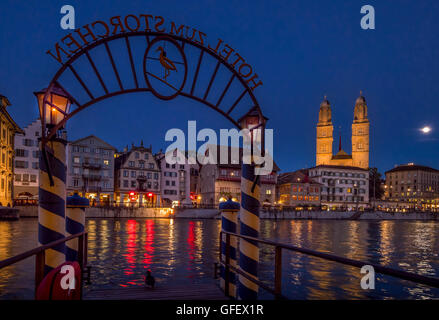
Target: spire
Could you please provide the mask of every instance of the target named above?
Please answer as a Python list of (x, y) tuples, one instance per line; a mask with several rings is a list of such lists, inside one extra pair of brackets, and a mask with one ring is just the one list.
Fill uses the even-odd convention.
[(330, 103), (327, 99), (327, 95), (325, 93), (323, 101), (321, 102), (320, 107), (330, 107)]
[(341, 135), (340, 133), (339, 140), (339, 151), (343, 150), (342, 149), (342, 144)]
[(324, 95), (324, 98), (320, 105), (319, 118), (319, 123), (330, 123), (332, 118), (331, 111), (330, 103), (327, 99), (327, 97), (328, 96)]
[(367, 106), (365, 98), (363, 95), (363, 93), (360, 89), (360, 96), (356, 99), (354, 111), (354, 122), (359, 122), (367, 120)]
[(141, 147), (143, 147), (143, 138), (140, 143)]
[(360, 94), (356, 101), (356, 104), (366, 104), (366, 101), (364, 95), (363, 97), (363, 93), (361, 89), (360, 91)]

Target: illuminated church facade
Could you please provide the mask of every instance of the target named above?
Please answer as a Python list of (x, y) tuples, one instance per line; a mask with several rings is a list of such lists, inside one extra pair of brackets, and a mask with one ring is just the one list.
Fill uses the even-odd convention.
[(323, 165), (348, 166), (357, 167), (365, 169), (369, 169), (369, 131), (370, 125), (367, 113), (367, 106), (365, 98), (360, 94), (356, 101), (354, 111), (354, 119), (352, 125), (352, 154), (350, 155), (341, 149), (341, 137), (339, 150), (337, 154), (333, 155), (333, 134), (332, 113), (330, 103), (325, 97), (320, 106), (319, 116), (319, 120), (317, 124), (316, 153), (316, 166)]

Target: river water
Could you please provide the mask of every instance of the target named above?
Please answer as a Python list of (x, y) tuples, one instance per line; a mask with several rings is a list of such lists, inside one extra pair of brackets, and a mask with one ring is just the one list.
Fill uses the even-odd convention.
[[(143, 284), (143, 276), (146, 270), (151, 270), (157, 281), (157, 285), (188, 285), (188, 291), (196, 288), (190, 284), (213, 282), (213, 265), (218, 259), (218, 250), (220, 222), (216, 220), (168, 219), (88, 219), (87, 228), (89, 233), (88, 264), (92, 266), (92, 284), (85, 287), (85, 291), (100, 288), (139, 286)], [(427, 221), (375, 221), (283, 220), (279, 221), (261, 220), (261, 237), (307, 248), (426, 275), (439, 277), (439, 222)], [(386, 276), (376, 274), (375, 290), (362, 290), (360, 284), (362, 275), (359, 269), (295, 253), (283, 252), (283, 293), (291, 299), (439, 299), (439, 290)], [(37, 246), (37, 219), (23, 219), (12, 222), (0, 222), (0, 261)], [(0, 271), (0, 299), (33, 299), (34, 258), (30, 258)], [(274, 250), (267, 246), (261, 246), (260, 278), (271, 285), (274, 277)], [(260, 289), (260, 298), (272, 299), (270, 295)]]

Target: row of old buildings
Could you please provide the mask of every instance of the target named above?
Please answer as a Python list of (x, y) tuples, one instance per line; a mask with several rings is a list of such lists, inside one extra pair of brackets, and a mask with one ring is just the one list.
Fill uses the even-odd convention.
[[(334, 135), (331, 105), (326, 98), (321, 102), (316, 130), (316, 163), (314, 167), (281, 173), (275, 162), (272, 174), (261, 177), (260, 198), (263, 205), (301, 208), (324, 207), (330, 210), (342, 209), (355, 210), (373, 207), (388, 210), (410, 209), (439, 210), (439, 170), (415, 164), (401, 165), (387, 171), (383, 180), (378, 183), (378, 193), (372, 186), (369, 164), (369, 123), (366, 100), (361, 94), (355, 102), (352, 126), (352, 153), (348, 154), (342, 148), (340, 141), (337, 154), (333, 153)], [(163, 151), (154, 152), (151, 145), (145, 146), (142, 141), (137, 145), (127, 146), (121, 151), (94, 135), (67, 142), (67, 194), (77, 193), (90, 199), (92, 204), (117, 205), (127, 205), (136, 204), (148, 206), (197, 205), (215, 206), (230, 197), (240, 202), (241, 190), (241, 164), (229, 161), (224, 165), (218, 158), (217, 164), (189, 164), (187, 153), (174, 150), (171, 158), (178, 162), (169, 164)], [(9, 101), (0, 95), (1, 109), (0, 135), (2, 151), (0, 158), (1, 171), (0, 184), (0, 205), (9, 205), (16, 202), (36, 203), (38, 196), (39, 141), (41, 126), (39, 119), (20, 130), (6, 111)], [(218, 146), (217, 155), (219, 156), (225, 147)]]

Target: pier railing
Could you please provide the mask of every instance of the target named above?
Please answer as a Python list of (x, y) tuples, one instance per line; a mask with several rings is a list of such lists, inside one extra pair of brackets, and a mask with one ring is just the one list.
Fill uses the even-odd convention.
[[(87, 263), (87, 240), (88, 242), (87, 232), (81, 232), (55, 241), (39, 247), (30, 250), (10, 258), (0, 261), (0, 270), (13, 264), (17, 263), (30, 257), (36, 255), (35, 264), (35, 295), (39, 285), (44, 277), (45, 254), (46, 250), (50, 249), (58, 245), (66, 242), (73, 239), (78, 239), (78, 263), (83, 271)], [(82, 282), (81, 285), (80, 283), (82, 293)]]
[[(363, 261), (355, 260), (330, 254), (312, 250), (278, 242), (251, 237), (224, 231), (220, 231), (220, 243), (224, 233), (226, 239), (225, 244), (225, 258), (223, 261), (220, 248), (219, 260), (221, 265), (223, 265), (225, 270), (225, 292), (229, 292), (230, 278), (230, 270), (242, 276), (248, 280), (256, 284), (261, 288), (274, 295), (275, 299), (288, 299), (282, 293), (282, 251), (286, 250), (300, 253), (330, 261), (337, 262), (346, 265), (361, 268), (366, 265), (372, 266), (376, 273), (387, 275), (397, 278), (437, 288), (439, 288), (439, 278), (430, 277), (387, 267)], [(231, 237), (242, 239), (267, 245), (274, 247), (275, 252), (274, 271), (274, 288), (261, 281), (251, 276), (230, 264), (230, 242)]]

